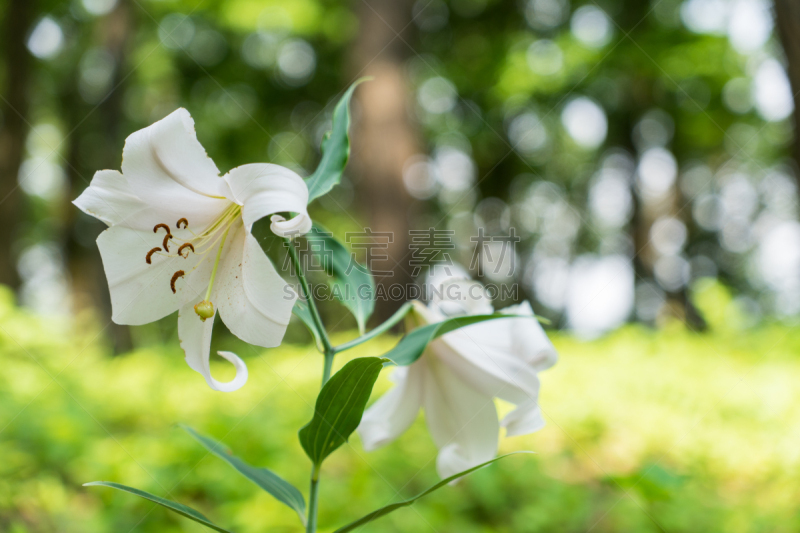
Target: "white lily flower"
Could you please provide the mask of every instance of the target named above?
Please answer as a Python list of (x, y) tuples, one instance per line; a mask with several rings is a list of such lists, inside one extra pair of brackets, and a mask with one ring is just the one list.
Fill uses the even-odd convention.
[[(442, 336), (430, 343), (421, 358), (407, 367), (397, 368), (391, 376), (396, 385), (365, 412), (358, 430), (365, 448), (369, 451), (393, 441), (413, 423), (420, 409), (424, 409), (427, 425), (439, 452), (437, 459), (437, 472), (445, 478), (489, 460), (497, 455), (500, 426), (505, 427), (507, 436), (528, 434), (541, 429), (544, 423), (538, 404), (539, 381), (537, 373), (555, 364), (557, 353), (534, 315), (529, 302), (504, 308), (501, 312), (526, 317), (491, 320), (464, 327)], [(414, 318), (421, 325), (438, 322), (453, 316), (493, 313), (493, 309), (480, 283), (468, 281), (452, 282), (444, 284), (443, 297), (433, 301), (428, 307), (415, 301)], [(493, 401), (496, 396), (517, 406), (500, 421)]]
[[(178, 333), (189, 366), (203, 375), (211, 389), (233, 392), (248, 380), (245, 363), (232, 352), (218, 352), (236, 367), (236, 377), (226, 384), (212, 378), (209, 365), (211, 335), (216, 311), (232, 333), (246, 342), (265, 347), (279, 346), (287, 327), (296, 295), (272, 265), (251, 233), (253, 222), (272, 214), (271, 231), (282, 237), (309, 232), (312, 223), (307, 213), (308, 191), (303, 179), (290, 169), (270, 164), (250, 164), (238, 167), (222, 176), (197, 139), (191, 114), (181, 108), (154, 124), (128, 136), (123, 151), (122, 173), (108, 169), (97, 172), (88, 188), (73, 202), (78, 208), (110, 225), (97, 239), (111, 293), (113, 321), (119, 324), (138, 325), (155, 321), (178, 310)], [(274, 213), (297, 213), (290, 221)]]

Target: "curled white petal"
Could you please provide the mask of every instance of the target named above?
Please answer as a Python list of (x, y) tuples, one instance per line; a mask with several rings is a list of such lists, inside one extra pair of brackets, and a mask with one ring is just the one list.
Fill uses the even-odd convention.
[(273, 215), (270, 219), (270, 228), (272, 232), (278, 236), (286, 238), (304, 234), (309, 232), (312, 227), (312, 222), (309, 216), (305, 214), (299, 214), (288, 220), (280, 215)]
[(540, 430), (546, 425), (537, 401), (532, 400), (529, 402), (524, 402), (520, 404), (513, 410), (505, 416), (501, 422), (501, 426), (506, 428), (506, 436), (510, 437), (529, 434)]
[(214, 389), (224, 392), (230, 392), (240, 389), (247, 381), (249, 376), (247, 367), (242, 359), (232, 352), (228, 351), (217, 351), (218, 355), (229, 361), (234, 365), (236, 372), (234, 379), (228, 382), (220, 382), (211, 377), (211, 379), (215, 385)]
[(188, 365), (203, 376), (210, 387), (215, 390), (225, 392), (232, 392), (242, 387), (248, 379), (248, 372), (245, 363), (236, 355), (231, 352), (218, 352), (219, 355), (233, 364), (236, 370), (235, 378), (228, 382), (220, 382), (211, 375), (210, 364), (210, 348), (214, 317), (202, 321), (194, 311), (194, 301), (179, 309), (178, 324), (178, 331), (181, 345), (185, 353), (185, 359)]
[(290, 169), (272, 164), (248, 164), (233, 169), (225, 176), (233, 195), (234, 201), (243, 206), (242, 215), (248, 231), (257, 220), (278, 213), (297, 213), (292, 219), (288, 220), (279, 215), (272, 217), (271, 230), (282, 237), (307, 233), (311, 228), (311, 220), (307, 213), (308, 189), (302, 178)]

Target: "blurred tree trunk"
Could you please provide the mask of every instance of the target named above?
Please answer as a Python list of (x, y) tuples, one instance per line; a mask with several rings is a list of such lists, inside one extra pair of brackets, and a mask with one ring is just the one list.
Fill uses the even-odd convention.
[[(114, 58), (114, 69), (107, 93), (98, 104), (87, 104), (79, 90), (79, 61), (75, 61), (75, 66), (62, 90), (61, 103), (70, 134), (67, 150), (67, 171), (71, 192), (70, 201), (82, 193), (97, 170), (119, 168), (124, 136), (122, 129), (124, 85), (126, 58), (133, 30), (132, 14), (128, 1), (121, 0), (113, 11), (97, 21), (92, 46), (100, 46)], [(73, 293), (78, 307), (90, 306), (97, 310), (104, 325), (108, 324), (108, 331), (113, 343), (115, 354), (129, 351), (132, 347), (129, 327), (112, 323), (109, 291), (101, 260), (93, 238), (105, 228), (104, 224), (87, 217), (70, 205), (66, 209), (65, 227), (67, 231), (64, 240), (66, 258), (72, 282)], [(86, 141), (93, 137), (91, 160), (87, 162)], [(82, 233), (92, 232), (90, 240)]]
[[(370, 227), (373, 232), (392, 232), (393, 238), (387, 251), (376, 249), (375, 256), (388, 255), (388, 259), (373, 262), (369, 267), (378, 271), (392, 271), (393, 275), (376, 275), (376, 282), (387, 294), (389, 285), (411, 283), (408, 242), (410, 197), (405, 189), (402, 177), (404, 164), (409, 157), (419, 152), (421, 143), (409, 112), (409, 89), (404, 70), (404, 63), (411, 49), (402, 41), (409, 39), (408, 31), (411, 24), (411, 9), (413, 2), (406, 0), (365, 0), (359, 3), (360, 34), (351, 53), (350, 64), (353, 75), (374, 77), (373, 81), (363, 84), (359, 90), (357, 122), (353, 137), (352, 166), (358, 186), (359, 201), (368, 211)], [(402, 301), (382, 301), (378, 300), (376, 314), (379, 320), (387, 317), (403, 303)]]
[[(637, 254), (634, 258), (634, 268), (637, 284), (640, 280), (655, 281), (655, 263), (660, 257), (652, 242), (651, 230), (656, 220), (662, 216), (671, 216), (683, 221), (687, 228), (691, 226), (682, 214), (687, 210), (681, 209), (688, 201), (681, 193), (676, 183), (665, 197), (654, 203), (648, 203), (634, 193), (634, 204), (635, 210), (631, 228), (634, 245), (634, 249)], [(668, 317), (677, 319), (685, 324), (693, 331), (705, 331), (708, 326), (704, 318), (690, 298), (688, 286), (684, 286), (676, 291), (666, 291), (666, 303), (655, 323)]]
[[(692, 225), (686, 219), (684, 206), (689, 202), (682, 194), (677, 181), (664, 197), (649, 201), (641, 195), (636, 182), (636, 175), (634, 170), (631, 194), (633, 201), (633, 214), (630, 225), (630, 235), (634, 250), (633, 264), (636, 287), (645, 281), (658, 285), (655, 274), (655, 265), (660, 256), (652, 243), (651, 230), (654, 224), (661, 216), (670, 216), (680, 219), (689, 229)], [(684, 286), (676, 291), (665, 291), (666, 301), (655, 321), (656, 325), (665, 318), (673, 318), (682, 322), (694, 331), (706, 331), (707, 323), (689, 296), (689, 287)], [(633, 133), (637, 121), (641, 119), (642, 113), (654, 106), (650, 91), (639, 91), (640, 96), (631, 98), (632, 106), (629, 112), (619, 118), (623, 131), (630, 132), (624, 145), (627, 151), (639, 158), (642, 154), (633, 143)]]
[(6, 85), (0, 108), (0, 188), (0, 268), (0, 283), (18, 288), (20, 281), (16, 266), (16, 254), (14, 248), (19, 223), (22, 215), (20, 191), (18, 185), (18, 175), (24, 152), (25, 141), (28, 130), (27, 114), (28, 110), (28, 90), (32, 57), (26, 49), (26, 38), (35, 14), (36, 0), (11, 0), (5, 4), (5, 19), (3, 25), (1, 39), (5, 62), (4, 69)]
[(792, 89), (794, 101), (794, 158), (800, 169), (800, 2), (796, 0), (775, 0), (775, 12), (778, 31), (788, 63), (788, 75)]

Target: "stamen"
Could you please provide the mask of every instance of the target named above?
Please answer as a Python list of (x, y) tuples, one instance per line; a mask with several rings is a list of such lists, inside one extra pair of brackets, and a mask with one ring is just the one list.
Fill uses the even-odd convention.
[(169, 232), (164, 238), (162, 242), (162, 245), (164, 249), (167, 253), (169, 253), (168, 244), (169, 239), (173, 237), (172, 236)]
[(178, 270), (178, 271), (174, 273), (171, 279), (170, 284), (171, 289), (173, 293), (177, 293), (176, 292), (175, 284), (177, 280), (185, 275), (185, 272), (182, 270)]
[(230, 229), (229, 225), (223, 234), (221, 240), (217, 253), (206, 294), (204, 300), (205, 301), (210, 301), (210, 297), (221, 256), (228, 233)]
[[(177, 221), (176, 226), (179, 229), (184, 229), (188, 228), (188, 220), (185, 218), (181, 218)], [(181, 223), (185, 223), (184, 224), (183, 228), (181, 228)]]
[(163, 223), (158, 223), (160, 224), (155, 225), (153, 229), (154, 233), (157, 233), (158, 229), (162, 227), (165, 229), (168, 235), (171, 233), (168, 225)]
[(190, 248), (193, 253), (195, 252), (194, 246), (190, 243), (189, 244), (188, 242), (181, 245), (178, 250), (177, 253), (183, 257), (186, 258), (188, 257), (188, 251), (185, 257), (182, 253), (183, 249)]
[(151, 259), (153, 254), (158, 251), (162, 251), (160, 247), (156, 247), (152, 249), (146, 254), (146, 263), (148, 264), (152, 264)]

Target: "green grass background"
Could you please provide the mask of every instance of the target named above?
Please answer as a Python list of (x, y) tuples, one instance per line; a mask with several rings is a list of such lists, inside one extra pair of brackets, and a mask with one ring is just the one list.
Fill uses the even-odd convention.
[[(502, 440), (501, 451), (528, 449), (537, 454), (510, 457), (359, 531), (382, 532), (787, 532), (800, 530), (800, 404), (798, 399), (800, 331), (790, 325), (768, 324), (746, 329), (722, 286), (708, 284), (696, 293), (712, 331), (697, 335), (674, 323), (658, 331), (631, 325), (600, 339), (586, 342), (561, 334), (552, 336), (562, 359), (542, 376), (541, 404), (548, 422), (545, 429), (533, 435)], [(80, 486), (90, 480), (109, 480), (131, 485), (194, 507), (236, 533), (301, 531), (296, 516), (198, 445), (174, 424), (183, 422), (222, 441), (250, 463), (270, 467), (306, 492), (309, 466), (295, 432), (310, 418), (321, 372), (321, 355), (304, 342), (267, 350), (235, 345), (250, 367), (250, 381), (242, 390), (229, 394), (213, 392), (184, 362), (176, 339), (154, 327), (137, 330), (140, 350), (111, 358), (101, 330), (89, 315), (74, 317), (69, 321), (36, 317), (16, 307), (7, 293), (0, 291), (0, 532), (197, 532), (209, 530), (150, 503), (110, 489)], [(377, 507), (417, 493), (438, 480), (434, 467), (436, 451), (421, 419), (396, 443), (372, 453), (365, 453), (357, 436), (330, 457), (322, 473), (320, 531), (330, 531)], [(350, 357), (382, 354), (395, 340), (388, 337), (347, 353), (336, 364), (337, 369)], [(213, 370), (223, 380), (232, 370), (221, 361)], [(381, 375), (376, 392), (391, 386), (386, 375)], [(353, 335), (344, 333), (335, 340), (344, 341)]]

